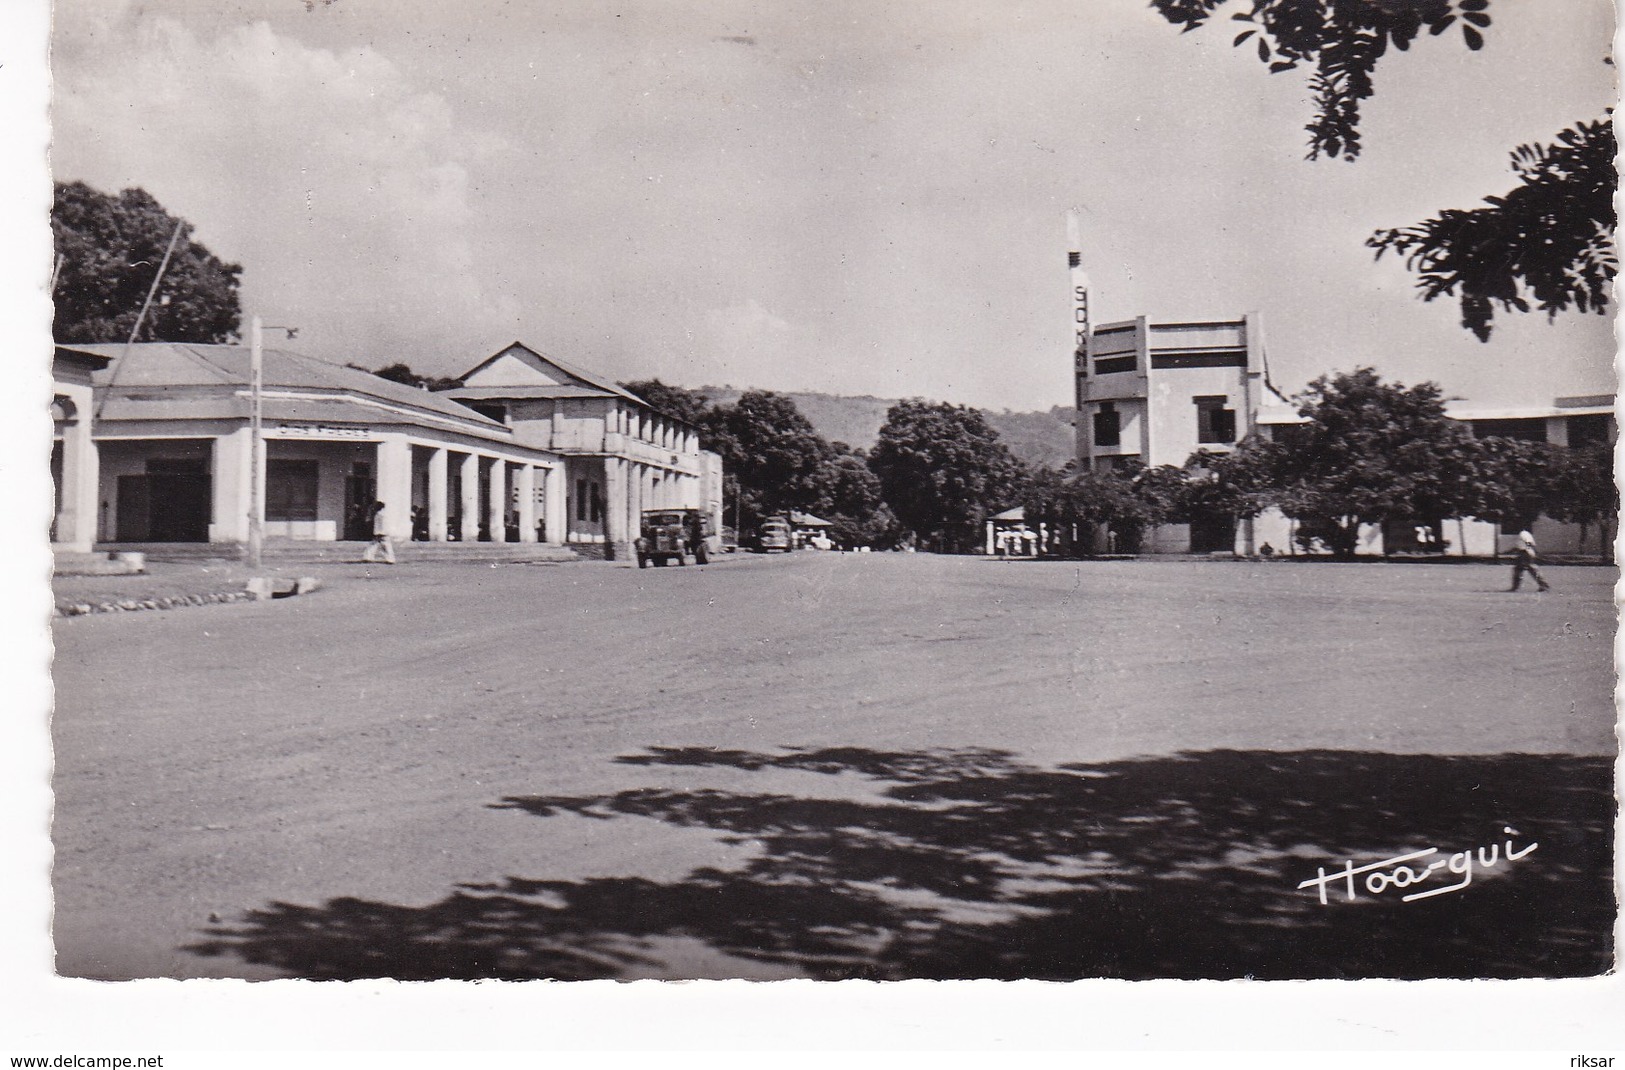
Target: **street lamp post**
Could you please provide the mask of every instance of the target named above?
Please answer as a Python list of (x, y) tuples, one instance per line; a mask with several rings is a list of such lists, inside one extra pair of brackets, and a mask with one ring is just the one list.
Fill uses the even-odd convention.
[[(257, 569), (262, 565), (265, 506), (265, 444), (262, 423), (263, 361), (263, 323), (258, 315), (251, 318), (250, 336), (251, 462), (247, 562), (250, 567)], [(296, 336), (298, 328), (273, 326), (272, 329), (285, 331), (290, 340)]]
[(247, 564), (254, 569), (261, 567), (263, 544), (264, 488), (263, 484), (264, 444), (262, 423), (263, 344), (261, 319), (256, 314), (251, 321), (250, 344), (251, 450), (250, 496), (248, 524)]

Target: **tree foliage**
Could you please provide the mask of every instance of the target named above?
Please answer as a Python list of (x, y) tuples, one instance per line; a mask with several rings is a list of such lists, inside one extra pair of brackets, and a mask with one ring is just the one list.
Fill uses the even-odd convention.
[[(1046, 552), (1067, 556), (1088, 556), (1101, 541), (1124, 553), (1138, 552), (1146, 529), (1156, 525), (1185, 522), (1189, 518), (1194, 484), (1187, 472), (1171, 465), (1148, 468), (1134, 461), (1101, 471), (1043, 468), (1031, 474), (1022, 501), (1029, 526), (1041, 526), (1048, 535)], [(1111, 536), (1103, 541), (1095, 537), (1101, 530)]]
[(657, 378), (621, 383), (622, 387), (636, 395), (662, 414), (698, 426), (710, 405), (710, 398), (702, 393), (666, 383)]
[(842, 442), (831, 445), (832, 455), (825, 463), (819, 477), (821, 488), (820, 497), (811, 511), (832, 523), (831, 538), (842, 547), (868, 546), (882, 548), (892, 545), (897, 537), (897, 521), (884, 499), (879, 479), (868, 465), (866, 456), (862, 452), (849, 449)]
[(833, 524), (830, 535), (841, 546), (888, 546), (896, 538), (897, 521), (883, 499), (878, 479), (869, 468), (863, 453), (823, 439), (789, 396), (766, 391), (744, 391), (732, 405), (714, 405), (705, 393), (665, 383), (657, 378), (620, 384), (664, 414), (696, 426), (702, 447), (717, 452), (723, 459), (723, 502), (725, 519), (747, 534), (769, 516), (801, 511), (815, 514)]
[(1298, 399), (1302, 423), (1277, 426), (1272, 437), (1247, 436), (1231, 451), (1197, 450), (1184, 466), (1147, 469), (1133, 462), (1103, 471), (1041, 468), (1033, 473), (1022, 500), (1029, 523), (1048, 528), (1047, 553), (1088, 554), (1100, 544), (1096, 529), (1111, 531), (1117, 550), (1136, 553), (1142, 532), (1149, 526), (1210, 518), (1247, 519), (1273, 507), (1297, 522), (1297, 538), (1307, 547), (1318, 540), (1339, 557), (1353, 557), (1362, 527), (1391, 522), (1429, 527), (1443, 520), (1470, 517), (1523, 528), (1542, 515), (1566, 523), (1597, 528), (1605, 556), (1619, 501), (1609, 444), (1598, 442), (1576, 448), (1491, 436), (1476, 439), (1469, 425), (1448, 417), (1438, 385), (1385, 383), (1370, 367), (1316, 380)]
[(1197, 513), (1225, 517), (1233, 521), (1255, 517), (1273, 504), (1273, 480), (1281, 465), (1279, 455), (1282, 447), (1270, 440), (1251, 435), (1239, 442), (1233, 452), (1199, 450), (1188, 459), (1184, 471), (1186, 479), (1183, 498), (1187, 515)]
[[(1580, 448), (1562, 450), (1551, 473), (1551, 483), (1544, 512), (1555, 520), (1583, 525), (1599, 525), (1608, 530), (1620, 511), (1620, 495), (1614, 472), (1612, 448), (1603, 442)], [(1605, 547), (1612, 541), (1604, 539)]]
[(139, 341), (221, 343), (237, 340), (241, 318), (238, 289), (241, 266), (224, 263), (191, 237), (192, 226), (170, 215), (151, 195), (136, 187), (114, 195), (104, 194), (80, 182), (55, 184), (51, 222), (58, 263), (53, 294), (55, 307), (54, 338), (67, 343), (99, 343), (128, 340), (178, 224), (181, 234), (143, 324)]
[[(1446, 211), (1413, 226), (1378, 230), (1366, 241), (1379, 258), (1388, 250), (1405, 257), (1425, 301), (1447, 295), (1459, 298), (1463, 326), (1483, 341), (1489, 340), (1494, 310), (1527, 312), (1536, 307), (1551, 317), (1567, 308), (1604, 313), (1610, 300), (1609, 285), (1617, 271), (1614, 241), (1615, 139), (1610, 119), (1579, 123), (1559, 133), (1553, 144), (1520, 145), (1511, 156), (1519, 185), (1504, 196), (1485, 197), (1486, 207)], [(1273, 74), (1311, 64), (1315, 115), (1308, 125), (1310, 157), (1356, 159), (1361, 151), (1360, 107), (1375, 94), (1374, 70), (1388, 50), (1406, 51), (1424, 33), (1435, 37), (1458, 25), (1468, 49), (1481, 50), (1490, 23), (1489, 0), (1254, 0), (1231, 18), (1244, 25), (1233, 44), (1253, 48)], [(1231, 0), (1153, 0), (1152, 7), (1186, 32), (1198, 28)]]
[(1598, 528), (1601, 548), (1606, 558), (1611, 545), (1610, 533), (1620, 507), (1619, 493), (1614, 477), (1612, 450), (1605, 442), (1572, 449), (1546, 443), (1491, 437), (1480, 440), (1478, 496), (1473, 514), (1480, 518), (1526, 529), (1542, 514), (1560, 522), (1580, 525), (1582, 544), (1587, 528)]
[(1561, 464), (1561, 448), (1547, 443), (1500, 437), (1488, 437), (1478, 441), (1476, 493), (1471, 506), (1471, 513), (1478, 518), (1520, 528), (1528, 528), (1548, 508), (1552, 497), (1554, 469)]
[(745, 391), (734, 405), (710, 408), (700, 415), (701, 436), (707, 447), (722, 455), (725, 472), (734, 477), (734, 497), (724, 503), (727, 516), (737, 517), (742, 530), (755, 527), (765, 517), (794, 510), (812, 511), (822, 498), (824, 467), (833, 455), (830, 445), (816, 432), (791, 399), (770, 391)]
[(1354, 372), (1316, 379), (1299, 399), (1305, 423), (1284, 428), (1281, 444), (1267, 454), (1272, 459), (1268, 495), (1271, 503), (1319, 534), (1339, 557), (1354, 555), (1360, 526), (1391, 521), (1427, 522), (1469, 514), (1477, 503), (1478, 446), (1469, 428), (1447, 417), (1440, 389), (1434, 382), (1409, 387), (1385, 382), (1370, 368), (1358, 368)]
[[(415, 372), (410, 366), (403, 362), (394, 362), (369, 373), (387, 380), (425, 390), (448, 390), (463, 385), (462, 380), (456, 378), (427, 376)], [(350, 364), (358, 370), (367, 370), (358, 365)]]
[[(1310, 84), (1316, 112), (1306, 128), (1310, 136), (1308, 156), (1355, 159), (1360, 153), (1360, 107), (1375, 94), (1374, 70), (1389, 48), (1404, 52), (1424, 33), (1437, 37), (1459, 22), (1466, 47), (1476, 51), (1484, 46), (1482, 31), (1490, 25), (1489, 0), (1253, 0), (1248, 8), (1231, 14), (1232, 20), (1244, 26), (1234, 39), (1235, 47), (1252, 47), (1273, 74), (1313, 65)], [(1200, 27), (1230, 0), (1152, 0), (1152, 7), (1185, 33)]]
[(927, 540), (934, 549), (962, 551), (979, 545), (985, 516), (1020, 499), (1027, 473), (987, 423), (980, 410), (910, 398), (890, 408), (868, 463), (879, 479), (883, 496), (901, 524)]
[(1495, 304), (1508, 311), (1530, 312), (1531, 302), (1551, 319), (1568, 308), (1602, 314), (1608, 306), (1610, 282), (1618, 272), (1613, 235), (1617, 220), (1613, 202), (1617, 179), (1614, 160), (1617, 148), (1611, 120), (1578, 124), (1559, 133), (1554, 144), (1519, 145), (1510, 158), (1520, 184), (1505, 195), (1484, 198), (1487, 206), (1470, 210), (1448, 210), (1411, 227), (1379, 230), (1366, 241), (1379, 258), (1389, 250), (1405, 258), (1406, 266), (1420, 275), (1417, 285), (1425, 302), (1441, 296), (1459, 296), (1462, 324), (1484, 342), (1490, 338)]

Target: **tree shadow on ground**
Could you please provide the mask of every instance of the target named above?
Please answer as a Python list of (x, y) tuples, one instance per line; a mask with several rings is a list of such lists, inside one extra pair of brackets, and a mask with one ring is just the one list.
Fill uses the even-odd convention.
[[(680, 937), (731, 957), (749, 977), (752, 962), (817, 978), (1162, 978), (1547, 977), (1596, 975), (1613, 967), (1612, 760), (1558, 755), (1433, 756), (1327, 751), (1213, 751), (1044, 769), (997, 751), (885, 752), (855, 748), (795, 749), (775, 753), (658, 747), (618, 761), (631, 764), (856, 774), (872, 782), (872, 798), (848, 799), (700, 790), (638, 789), (596, 797), (513, 796), (493, 805), (546, 816), (640, 817), (718, 832), (751, 848), (738, 869), (699, 868), (672, 883), (625, 877), (565, 881), (512, 877), (497, 885), (464, 885), (438, 903), (418, 908), (341, 897), (318, 907), (275, 902), (210, 931), (188, 951), (236, 957), (308, 978), (631, 978), (673, 975), (661, 960), (662, 942)], [(1440, 859), (1481, 847), (1466, 888), (1405, 903), (1396, 886), (1372, 895), (1363, 876), (1330, 884), (1325, 904), (1306, 879), (1432, 847)], [(1461, 882), (1441, 868), (1411, 892)]]

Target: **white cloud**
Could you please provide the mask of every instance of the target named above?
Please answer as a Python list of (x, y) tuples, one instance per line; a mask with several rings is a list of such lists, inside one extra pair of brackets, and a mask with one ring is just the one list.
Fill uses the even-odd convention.
[(462, 133), (445, 98), (418, 88), (390, 59), (368, 48), (337, 52), (311, 47), (258, 23), (205, 34), (163, 17), (70, 12), (58, 38), (72, 43), (57, 53), (54, 166), (58, 179), (81, 179), (106, 191), (140, 185), (197, 227), (197, 236), (220, 256), (244, 264), (244, 310), (302, 326), (301, 346), (336, 359), (415, 361), (465, 345), (470, 325), (515, 318), (512, 305), (483, 292), (469, 235), (474, 222), (467, 162), (503, 148), (492, 135)]

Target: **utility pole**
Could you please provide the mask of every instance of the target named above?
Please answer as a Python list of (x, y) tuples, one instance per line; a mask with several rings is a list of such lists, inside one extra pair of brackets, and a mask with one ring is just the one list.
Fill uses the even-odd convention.
[(262, 423), (263, 347), (261, 318), (257, 315), (252, 317), (250, 333), (251, 459), (250, 500), (249, 504), (247, 562), (250, 568), (257, 569), (261, 567), (263, 544), (264, 492), (263, 482), (264, 444)]
[[(99, 419), (120, 370), (127, 361), (131, 348), (135, 343), (185, 226), (184, 221), (178, 221), (159, 266), (124, 347), (121, 359), (112, 366), (106, 386), (95, 406), (95, 418)], [(59, 272), (63, 262), (59, 255), (56, 268), (53, 272), (52, 285), (53, 296)]]

